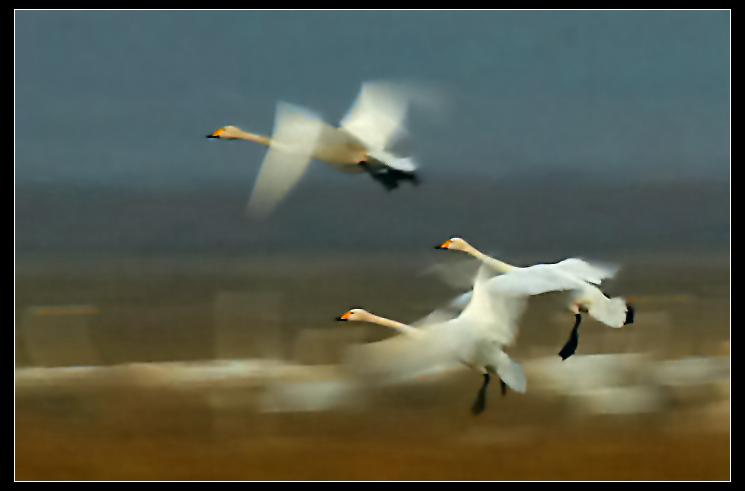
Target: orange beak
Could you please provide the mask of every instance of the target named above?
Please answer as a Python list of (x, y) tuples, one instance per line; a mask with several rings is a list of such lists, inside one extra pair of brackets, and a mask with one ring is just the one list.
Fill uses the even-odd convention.
[(342, 315), (335, 318), (336, 321), (348, 321), (352, 314), (350, 310)]
[(207, 138), (220, 138), (221, 136), (225, 131), (223, 128), (221, 128), (208, 135), (207, 134)]
[(453, 242), (449, 239), (442, 243), (443, 244), (437, 245), (436, 244), (435, 249), (449, 249), (452, 243)]

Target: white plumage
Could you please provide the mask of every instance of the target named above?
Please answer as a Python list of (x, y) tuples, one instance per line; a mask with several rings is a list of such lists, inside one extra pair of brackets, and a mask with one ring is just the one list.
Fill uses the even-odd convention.
[(390, 82), (368, 82), (363, 84), (354, 103), (337, 128), (326, 123), (317, 114), (285, 102), (278, 102), (273, 133), (271, 138), (246, 132), (234, 126), (226, 126), (210, 134), (208, 138), (252, 141), (269, 147), (260, 169), (247, 209), (249, 215), (260, 218), (268, 215), (297, 183), (306, 171), (310, 161), (314, 159), (327, 163), (339, 171), (356, 173), (367, 172), (387, 189), (394, 189), (402, 179), (418, 183), (415, 173), (417, 165), (412, 158), (402, 158), (390, 152), (390, 147), (405, 131), (404, 126), (410, 102), (416, 98), (413, 92)]

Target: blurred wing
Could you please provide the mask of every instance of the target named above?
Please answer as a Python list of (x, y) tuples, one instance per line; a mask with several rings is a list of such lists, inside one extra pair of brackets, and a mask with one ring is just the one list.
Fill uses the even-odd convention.
[(299, 107), (286, 103), (280, 102), (277, 107), (275, 122), (271, 145), (264, 159), (247, 207), (247, 213), (254, 218), (261, 218), (270, 214), (283, 197), (293, 188), (306, 171), (320, 134), (325, 125), (322, 120), (312, 113)]
[[(480, 263), (471, 259), (458, 259), (452, 258), (445, 262), (432, 265), (424, 270), (421, 274), (435, 276), (451, 287), (462, 289), (472, 287), (476, 276), (480, 270)], [(445, 322), (454, 318), (471, 302), (472, 291), (468, 291), (449, 301), (425, 317), (410, 324), (416, 327), (426, 327), (430, 325)], [(482, 274), (487, 274), (485, 270)]]
[(416, 321), (408, 324), (411, 326), (421, 329), (444, 323), (457, 317), (457, 310), (446, 307), (438, 308), (426, 316)]
[(353, 345), (345, 350), (343, 364), (346, 370), (355, 376), (381, 383), (391, 383), (407, 381), (427, 373), (447, 371), (459, 368), (460, 364), (455, 356), (453, 345), (456, 332), (444, 323), (423, 332), (421, 336), (398, 335), (379, 342)]
[(480, 265), (478, 261), (476, 261), (471, 258), (465, 259), (450, 257), (444, 262), (432, 265), (423, 271), (422, 274), (434, 276), (449, 286), (460, 289), (470, 289), (473, 284), (473, 280), (477, 272)]
[(397, 138), (402, 132), (408, 104), (408, 98), (404, 91), (400, 90), (393, 84), (382, 82), (368, 82), (363, 84), (355, 102), (341, 122), (339, 126), (361, 140), (371, 149), (383, 150)]
[(595, 284), (600, 284), (605, 279), (613, 278), (617, 272), (619, 267), (611, 264), (589, 263), (579, 258), (569, 258), (553, 265), (555, 267), (584, 281)]

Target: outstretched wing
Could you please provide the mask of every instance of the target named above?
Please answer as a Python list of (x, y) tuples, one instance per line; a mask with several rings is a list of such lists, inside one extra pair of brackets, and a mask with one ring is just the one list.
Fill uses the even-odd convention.
[(406, 114), (408, 108), (409, 98), (406, 93), (394, 84), (386, 82), (366, 82), (362, 86), (356, 100), (351, 108), (340, 123), (340, 127), (344, 129), (362, 141), (371, 149), (384, 150), (398, 137), (403, 133)]
[[(507, 273), (492, 277), (487, 282), (486, 287), (495, 298), (501, 295), (525, 297), (551, 292), (574, 290), (583, 290), (587, 283), (563, 273), (552, 266), (542, 264), (523, 268), (517, 268)], [(447, 308), (455, 310), (464, 309), (472, 301), (473, 291), (469, 291), (455, 297), (447, 304)]]
[(552, 264), (541, 264), (523, 268), (518, 268), (507, 273), (493, 278), (489, 282), (488, 289), (495, 294), (503, 293), (516, 295), (529, 296), (542, 294), (547, 292), (573, 290), (582, 288), (586, 285), (584, 281), (566, 273)]
[(319, 136), (326, 125), (318, 116), (302, 108), (281, 101), (277, 106), (274, 129), (270, 147), (266, 154), (260, 170), (250, 199), (247, 206), (247, 214), (254, 218), (262, 218), (270, 214), (281, 200), (296, 184), (306, 171)]
[(618, 266), (608, 264), (594, 263), (589, 263), (581, 259), (575, 258), (570, 258), (555, 264), (554, 267), (561, 269), (563, 271), (587, 282), (598, 285), (605, 279), (609, 279), (614, 277), (618, 270)]

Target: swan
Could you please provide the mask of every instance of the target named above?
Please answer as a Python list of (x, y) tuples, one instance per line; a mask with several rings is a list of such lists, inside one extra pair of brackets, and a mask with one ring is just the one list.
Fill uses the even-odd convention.
[(393, 84), (385, 82), (365, 82), (362, 87), (353, 105), (337, 127), (326, 124), (321, 117), (310, 111), (285, 102), (279, 102), (276, 110), (274, 128), (271, 137), (250, 133), (232, 125), (225, 126), (207, 135), (210, 139), (247, 141), (260, 144), (269, 148), (261, 166), (247, 209), (249, 215), (260, 217), (268, 215), (300, 179), (313, 159), (329, 164), (338, 171), (354, 173), (366, 172), (387, 190), (397, 189), (400, 181), (408, 181), (418, 185), (417, 166), (412, 158), (401, 158), (386, 150), (402, 133), (407, 110), (413, 94)]
[[(558, 354), (564, 361), (576, 352), (579, 339), (579, 327), (584, 313), (615, 329), (634, 322), (635, 309), (621, 297), (610, 298), (597, 287), (604, 279), (613, 278), (618, 268), (588, 263), (582, 259), (570, 258), (553, 264), (538, 264), (526, 267), (517, 267), (486, 255), (460, 237), (453, 237), (434, 247), (437, 249), (463, 252), (477, 259), (483, 264), (504, 275), (508, 279), (500, 281), (500, 288), (506, 288), (515, 293), (535, 295), (552, 291), (572, 291), (568, 307), (575, 317), (574, 325), (567, 341)], [(452, 305), (457, 307), (466, 303), (470, 293), (466, 293), (454, 301)]]
[[(504, 352), (503, 347), (513, 343), (517, 329), (517, 322), (525, 307), (524, 297), (516, 295), (494, 295), (485, 289), (486, 282), (489, 276), (487, 267), (481, 267), (474, 282), (473, 294), (465, 308), (457, 317), (423, 324), (416, 327), (376, 315), (360, 308), (354, 308), (337, 317), (336, 321), (365, 322), (376, 324), (396, 330), (400, 334), (384, 341), (370, 344), (385, 348), (397, 348), (383, 351), (384, 354), (395, 353), (383, 362), (394, 372), (419, 373), (423, 370), (442, 367), (448, 364), (458, 364), (479, 372), (483, 380), (471, 409), (473, 414), (480, 414), (486, 408), (486, 393), (492, 375), (498, 375), (503, 396), (507, 387), (520, 393), (526, 392), (526, 380), (523, 369)], [(364, 364), (364, 357), (354, 356), (352, 363)]]

